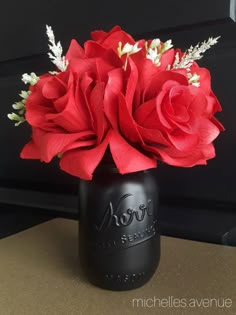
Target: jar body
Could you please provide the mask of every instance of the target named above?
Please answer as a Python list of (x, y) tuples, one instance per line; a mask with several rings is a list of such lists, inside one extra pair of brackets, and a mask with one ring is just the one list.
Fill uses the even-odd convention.
[(138, 172), (122, 175), (117, 172), (114, 168), (108, 167), (97, 172), (92, 181), (87, 181), (81, 180), (79, 186), (79, 257), (81, 266), (89, 281), (97, 286), (107, 289), (114, 290), (127, 290), (139, 287), (146, 283), (153, 275), (158, 265), (160, 257), (160, 236), (158, 226), (158, 189), (156, 179), (152, 170)]

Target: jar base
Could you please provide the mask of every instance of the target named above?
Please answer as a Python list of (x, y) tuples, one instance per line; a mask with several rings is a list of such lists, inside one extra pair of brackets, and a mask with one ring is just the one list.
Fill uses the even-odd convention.
[(151, 271), (149, 269), (149, 273), (144, 275), (141, 273), (128, 275), (124, 275), (116, 274), (108, 275), (105, 280), (103, 279), (96, 278), (89, 276), (87, 276), (87, 280), (93, 285), (102, 289), (108, 290), (111, 291), (127, 291), (139, 288), (145, 285), (152, 278), (156, 271), (158, 264), (157, 265), (155, 269)]

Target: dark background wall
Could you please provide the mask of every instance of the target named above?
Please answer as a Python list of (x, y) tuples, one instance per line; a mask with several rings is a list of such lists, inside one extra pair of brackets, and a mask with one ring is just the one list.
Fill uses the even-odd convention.
[(236, 62), (236, 43), (235, 0), (216, 1), (212, 0), (191, 1), (187, 0), (175, 1), (168, 0), (159, 2), (154, 0), (142, 2), (136, 1), (132, 4), (122, 0), (116, 2), (107, 0), (82, 2), (71, 0), (64, 1), (60, 0), (52, 0), (36, 2), (27, 0), (19, 2), (9, 1), (1, 5), (0, 18), (0, 38), (1, 42), (0, 59), (0, 146), (1, 150), (0, 161), (0, 204), (14, 205), (45, 209), (51, 213), (56, 210), (62, 215), (76, 214), (77, 198), (77, 179), (66, 174), (58, 169), (56, 160), (49, 164), (19, 159), (19, 152), (30, 136), (30, 129), (25, 125), (16, 129), (6, 116), (11, 110), (11, 105), (17, 99), (17, 95), (24, 86), (20, 80), (22, 73), (34, 71), (38, 74), (48, 71), (52, 66), (47, 57), (47, 38), (45, 32), (45, 24), (52, 25), (58, 40), (62, 42), (64, 49), (67, 49), (70, 40), (73, 36), (82, 44), (92, 30), (97, 29), (109, 30), (114, 24), (119, 24), (128, 32), (138, 39), (144, 37), (149, 38), (160, 37), (163, 41), (171, 38), (175, 46), (185, 49), (212, 36), (222, 36), (219, 44), (213, 47), (199, 63), (209, 69), (212, 75), (212, 86), (222, 105), (224, 111), (217, 116), (227, 129), (215, 142), (217, 157), (206, 166), (200, 166), (190, 169), (177, 168), (161, 165), (156, 172), (161, 186), (161, 221), (163, 233), (171, 235), (221, 242), (223, 235), (236, 226), (236, 168), (234, 151), (236, 147), (236, 93), (235, 84)]

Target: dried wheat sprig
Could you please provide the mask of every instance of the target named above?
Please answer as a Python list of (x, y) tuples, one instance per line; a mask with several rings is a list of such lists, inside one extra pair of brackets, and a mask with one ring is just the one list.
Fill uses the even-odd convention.
[(48, 53), (48, 55), (51, 60), (56, 66), (60, 71), (64, 72), (67, 68), (68, 64), (68, 60), (65, 59), (65, 56), (61, 55), (63, 54), (63, 50), (60, 41), (56, 43), (54, 33), (51, 27), (51, 26), (46, 25), (46, 31), (49, 41), (49, 45), (48, 45), (51, 52)]
[(195, 60), (198, 60), (202, 58), (204, 53), (214, 45), (218, 43), (220, 36), (215, 38), (210, 37), (207, 41), (202, 42), (201, 44), (199, 43), (194, 47), (192, 46), (186, 51), (182, 57), (181, 59), (178, 52), (177, 54), (176, 52), (175, 59), (175, 60), (173, 64), (172, 69), (184, 68), (189, 69)]

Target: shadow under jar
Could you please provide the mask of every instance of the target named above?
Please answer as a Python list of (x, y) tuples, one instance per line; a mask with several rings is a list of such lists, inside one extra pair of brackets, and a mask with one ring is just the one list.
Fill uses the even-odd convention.
[(160, 257), (160, 235), (158, 227), (158, 187), (155, 174), (153, 169), (123, 175), (119, 174), (116, 168), (110, 165), (102, 165), (96, 170), (92, 181), (80, 180), (79, 187), (79, 257), (82, 270), (89, 281), (93, 284), (99, 287), (111, 290), (128, 290), (140, 287), (146, 283), (153, 275), (159, 263)]

